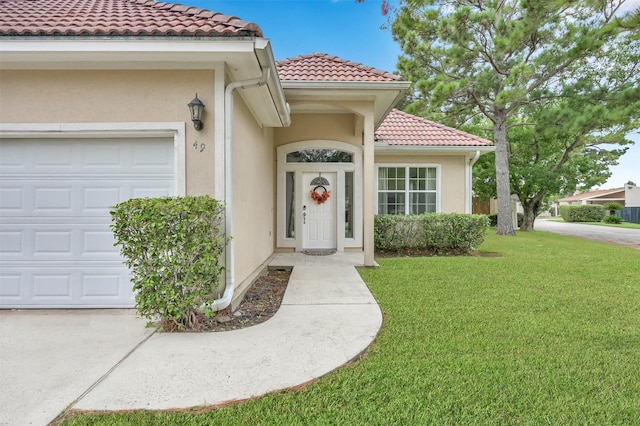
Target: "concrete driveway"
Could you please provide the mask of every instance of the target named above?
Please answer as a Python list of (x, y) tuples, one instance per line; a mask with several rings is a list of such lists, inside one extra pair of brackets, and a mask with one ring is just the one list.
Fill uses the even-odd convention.
[(281, 307), (274, 317), (263, 323), (243, 329), (219, 333), (156, 333), (144, 327), (144, 321), (135, 318), (134, 310), (96, 310), (0, 311), (0, 425), (46, 425), (68, 407), (81, 410), (167, 409), (224, 404), (306, 384), (359, 357), (375, 339), (382, 325), (382, 313), (373, 296), (354, 267), (363, 263), (363, 253), (342, 253), (322, 258), (289, 253), (274, 256), (271, 265), (295, 265)]
[(551, 220), (537, 218), (535, 222), (534, 229), (537, 231), (546, 231), (564, 235), (574, 236), (591, 240), (610, 243), (634, 248), (640, 250), (640, 229), (633, 229), (575, 223)]
[(145, 320), (135, 319), (135, 310), (48, 310), (10, 311), (2, 310), (0, 316), (0, 425), (47, 425), (68, 406), (87, 391), (135, 348), (153, 333), (153, 329), (145, 328)]

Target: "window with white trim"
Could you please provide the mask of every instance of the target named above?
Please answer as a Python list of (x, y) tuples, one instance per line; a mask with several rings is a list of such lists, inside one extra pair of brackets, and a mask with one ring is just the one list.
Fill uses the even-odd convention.
[(437, 211), (437, 167), (403, 166), (378, 167), (378, 214), (417, 214), (433, 212)]

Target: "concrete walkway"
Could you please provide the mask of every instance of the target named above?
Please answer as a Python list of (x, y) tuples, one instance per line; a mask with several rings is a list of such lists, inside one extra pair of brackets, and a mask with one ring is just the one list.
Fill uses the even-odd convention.
[[(39, 354), (49, 371), (60, 383), (41, 390), (42, 381), (34, 376), (21, 392), (28, 396), (31, 386), (42, 394), (58, 393), (66, 378), (78, 383), (64, 390), (55, 404), (44, 406), (37, 396), (22, 402), (22, 414), (12, 415), (17, 401), (5, 400), (0, 410), (1, 424), (46, 424), (70, 404), (76, 410), (168, 409), (218, 404), (260, 396), (270, 392), (293, 387), (309, 382), (358, 357), (374, 340), (382, 324), (382, 314), (376, 302), (354, 267), (362, 262), (362, 254), (343, 253), (323, 258), (296, 254), (275, 255), (273, 266), (294, 266), (281, 308), (273, 318), (262, 324), (241, 330), (217, 333), (144, 334), (143, 324), (137, 323), (138, 343), (130, 342), (117, 351), (111, 351), (109, 341), (119, 338), (113, 335), (86, 336), (76, 344), (78, 351), (90, 359), (84, 361), (77, 356), (66, 363), (62, 358), (50, 363), (50, 351)], [(3, 356), (6, 351), (16, 354), (10, 365), (3, 365), (1, 379), (4, 390), (12, 382), (22, 380), (20, 360), (15, 350), (3, 343)], [(84, 364), (94, 358), (103, 358), (98, 367), (84, 368)], [(35, 412), (43, 414), (25, 421), (25, 414)], [(129, 354), (122, 353), (127, 346), (133, 349)], [(9, 370), (18, 370), (15, 377), (11, 376)], [(40, 325), (46, 329), (50, 325), (45, 321)], [(55, 348), (55, 338), (49, 343)]]

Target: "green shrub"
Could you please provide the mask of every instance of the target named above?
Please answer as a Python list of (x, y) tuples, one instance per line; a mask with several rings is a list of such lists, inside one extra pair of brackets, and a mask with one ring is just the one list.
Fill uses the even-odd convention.
[(374, 223), (374, 239), (376, 250), (396, 252), (401, 251), (426, 251), (438, 254), (463, 254), (473, 251), (483, 242), (488, 224), (488, 219), (486, 215), (475, 215), (451, 213), (451, 214), (430, 213), (419, 215), (376, 215)]
[(159, 318), (165, 330), (192, 328), (198, 311), (211, 305), (210, 294), (217, 289), (223, 269), (220, 258), (227, 240), (224, 234), (224, 205), (208, 196), (190, 197), (140, 198), (128, 200), (113, 207), (111, 213), (113, 221), (111, 227), (125, 264), (130, 268), (134, 292), (136, 291), (136, 308), (141, 316), (151, 321)]
[(622, 218), (618, 216), (614, 215), (606, 215), (602, 221), (602, 222), (607, 223), (614, 224), (618, 224), (622, 223)]
[(605, 213), (601, 205), (587, 204), (589, 205), (570, 205), (560, 206), (561, 215), (565, 221), (572, 222), (598, 222), (602, 220)]
[[(609, 212), (609, 215), (614, 216), (616, 211), (619, 210), (623, 210), (624, 206), (621, 204), (617, 202), (610, 202), (603, 204), (603, 209)], [(614, 222), (608, 222), (611, 223), (616, 223)]]

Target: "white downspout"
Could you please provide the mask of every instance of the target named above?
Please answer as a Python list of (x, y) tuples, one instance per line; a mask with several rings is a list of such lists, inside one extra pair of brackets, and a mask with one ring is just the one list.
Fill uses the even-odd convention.
[(225, 88), (224, 108), (225, 120), (224, 128), (225, 174), (225, 235), (232, 237), (225, 250), (226, 280), (226, 285), (222, 298), (213, 301), (211, 307), (212, 311), (217, 311), (227, 308), (231, 303), (235, 287), (235, 274), (234, 257), (235, 246), (233, 237), (234, 233), (233, 184), (232, 126), (232, 118), (234, 102), (233, 93), (237, 88), (245, 88), (264, 85), (270, 76), (271, 68), (263, 68), (261, 77), (231, 83)]
[(473, 195), (472, 184), (472, 168), (479, 158), (480, 154), (480, 150), (476, 150), (474, 157), (469, 160), (468, 171), (468, 178), (467, 182), (468, 188), (468, 194), (466, 202), (466, 213), (471, 214), (472, 212), (472, 203), (473, 203), (472, 199)]

